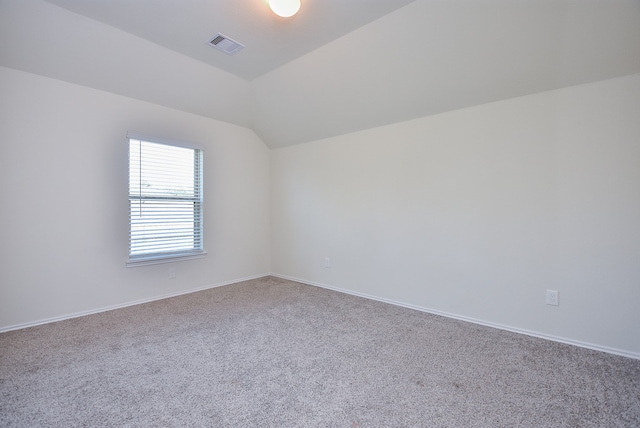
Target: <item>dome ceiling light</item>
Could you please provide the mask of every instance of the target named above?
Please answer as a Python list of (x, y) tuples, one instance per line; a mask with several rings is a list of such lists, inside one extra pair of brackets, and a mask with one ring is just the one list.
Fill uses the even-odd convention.
[(269, 0), (269, 5), (273, 12), (278, 15), (285, 18), (290, 17), (294, 15), (299, 11), (300, 7), (300, 0)]

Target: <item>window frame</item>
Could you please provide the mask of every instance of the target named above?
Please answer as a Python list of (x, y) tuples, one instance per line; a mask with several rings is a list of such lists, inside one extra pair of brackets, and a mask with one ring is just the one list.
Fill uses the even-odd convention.
[[(127, 167), (128, 221), (128, 258), (126, 263), (127, 267), (132, 267), (166, 263), (184, 260), (198, 259), (205, 257), (207, 253), (204, 248), (204, 190), (203, 186), (204, 178), (204, 147), (200, 145), (187, 142), (167, 139), (151, 136), (129, 131), (126, 138), (127, 156)], [(198, 186), (199, 208), (199, 218), (194, 217), (194, 222), (199, 225), (200, 247), (188, 250), (178, 250), (171, 252), (150, 252), (136, 255), (131, 253), (132, 245), (132, 200), (136, 200), (135, 196), (132, 196), (131, 189), (131, 174), (132, 170), (130, 153), (132, 140), (194, 150), (199, 152), (199, 161), (198, 176), (194, 176), (194, 187)], [(175, 198), (167, 197), (166, 200), (178, 200), (181, 198)], [(139, 196), (139, 200), (145, 199)], [(195, 183), (196, 179), (200, 183)]]

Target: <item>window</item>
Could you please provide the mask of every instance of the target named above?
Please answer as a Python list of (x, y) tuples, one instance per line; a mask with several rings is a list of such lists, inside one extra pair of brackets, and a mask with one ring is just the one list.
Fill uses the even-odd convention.
[(159, 139), (140, 136), (128, 132), (129, 148), (129, 256), (128, 266), (160, 263), (178, 259), (204, 257), (205, 253), (203, 249), (203, 191), (202, 186), (203, 164), (203, 154), (202, 149), (185, 144), (163, 141)]

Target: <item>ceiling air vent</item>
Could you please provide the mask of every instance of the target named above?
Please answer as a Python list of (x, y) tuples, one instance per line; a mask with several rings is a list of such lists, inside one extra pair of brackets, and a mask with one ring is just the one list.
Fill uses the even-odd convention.
[(220, 33), (219, 33), (211, 39), (208, 44), (230, 55), (232, 55), (236, 53), (245, 47), (245, 46), (239, 43)]

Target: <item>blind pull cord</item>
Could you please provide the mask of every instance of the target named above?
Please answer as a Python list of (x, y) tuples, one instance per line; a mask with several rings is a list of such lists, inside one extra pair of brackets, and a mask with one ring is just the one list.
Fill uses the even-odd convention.
[(142, 218), (142, 167), (141, 162), (142, 164), (142, 141), (139, 141), (139, 196), (138, 194), (139, 200), (139, 217)]

